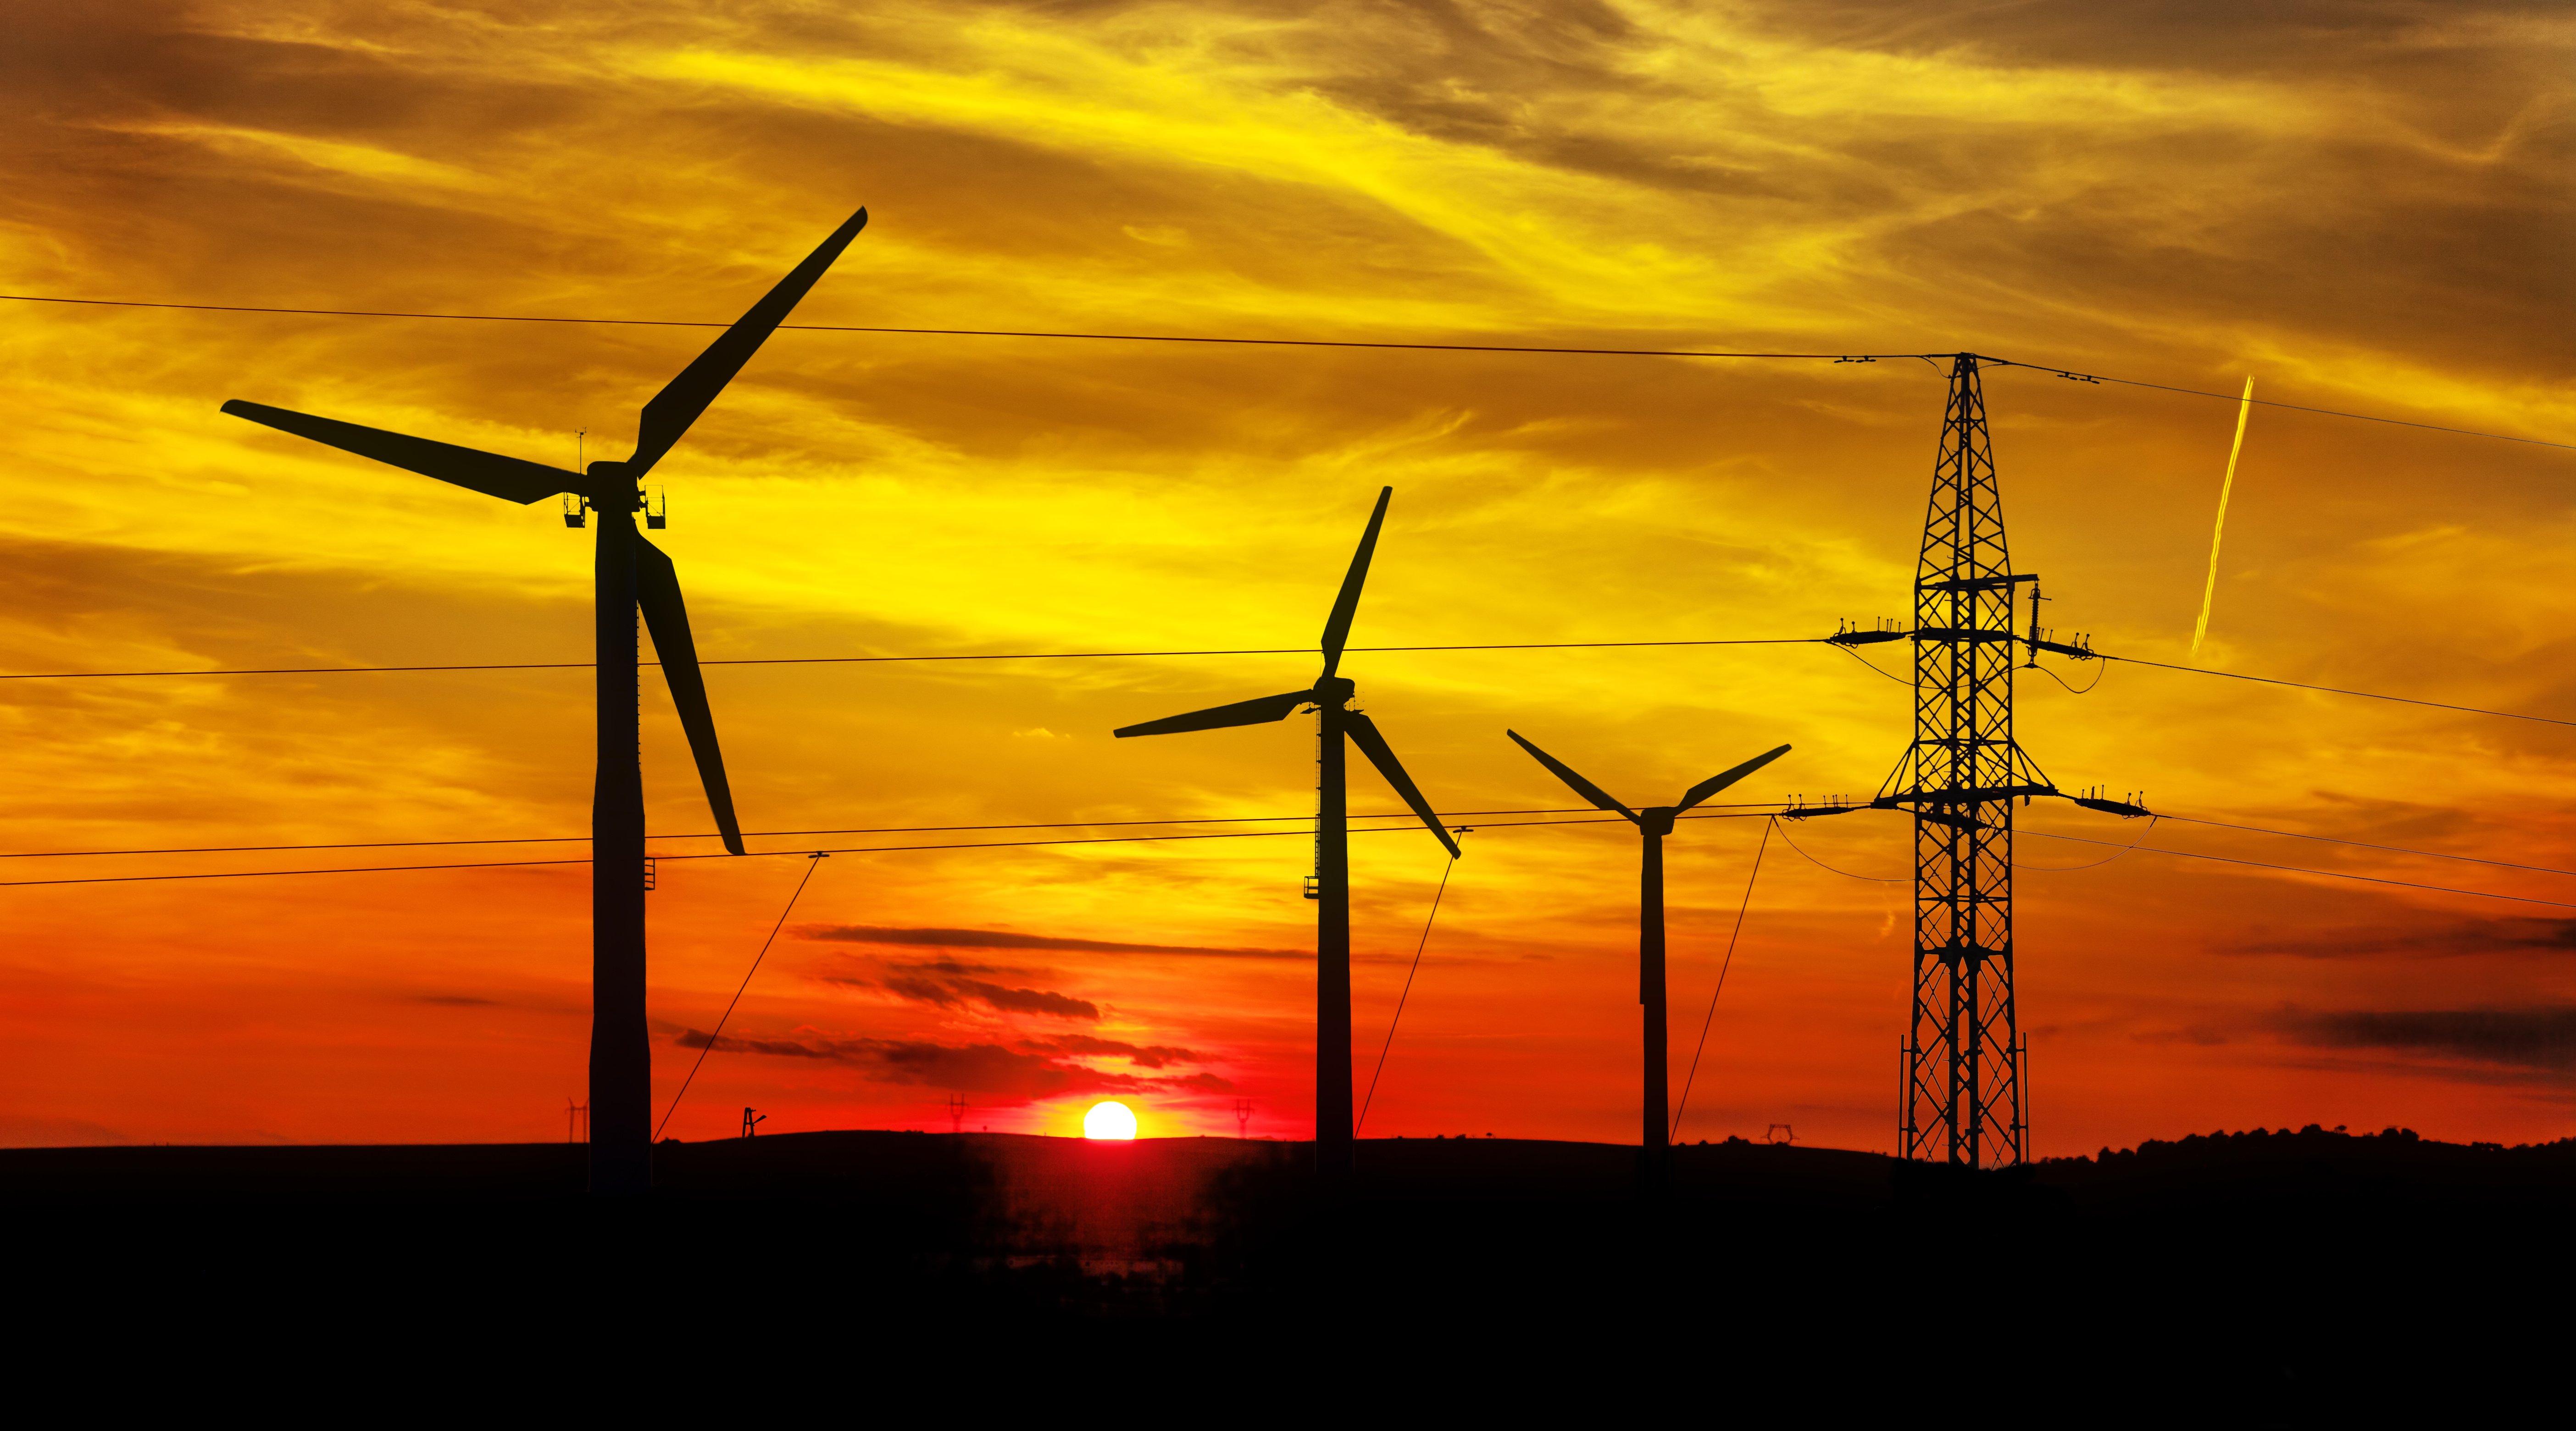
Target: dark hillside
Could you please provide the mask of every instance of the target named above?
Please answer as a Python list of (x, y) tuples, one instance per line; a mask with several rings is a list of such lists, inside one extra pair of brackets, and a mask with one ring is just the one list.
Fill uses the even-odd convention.
[(553, 1345), (621, 1325), (639, 1349), (686, 1325), (701, 1344), (771, 1358), (928, 1342), (1053, 1347), (1150, 1342), (1180, 1355), (1220, 1359), (1238, 1346), (1313, 1349), (1331, 1376), (1360, 1374), (1374, 1345), (1498, 1375), (1559, 1378), (1645, 1356), (1674, 1375), (1791, 1376), (1852, 1391), (1896, 1391), (1950, 1366), (2009, 1366), (2014, 1396), (2120, 1388), (2123, 1407), (2180, 1409), (2218, 1396), (2268, 1424), (2297, 1424), (2296, 1410), (2463, 1376), (2502, 1387), (2556, 1363), (2576, 1192), (2576, 1142), (2512, 1149), (2311, 1131), (2204, 1136), (2003, 1174), (1961, 1174), (1837, 1150), (1733, 1142), (1677, 1148), (1669, 1195), (1640, 1200), (1632, 1148), (1502, 1139), (1370, 1140), (1347, 1199), (1316, 1198), (1305, 1145), (1214, 1138), (1107, 1143), (1004, 1135), (823, 1132), (658, 1147), (653, 1200), (603, 1205), (584, 1197), (582, 1149), (566, 1146), (0, 1149), (0, 1201), (25, 1230), (21, 1294), (85, 1324), (227, 1337), (260, 1326), (333, 1345), (365, 1328), (454, 1348)]

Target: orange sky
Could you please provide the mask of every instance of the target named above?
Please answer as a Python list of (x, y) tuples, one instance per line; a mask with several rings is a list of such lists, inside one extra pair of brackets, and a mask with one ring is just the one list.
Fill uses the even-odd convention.
[[(2561, 6), (1918, 4), (270, 4), (9, 5), (0, 290), (177, 302), (729, 320), (859, 202), (874, 221), (797, 315), (817, 323), (1810, 351), (1977, 351), (2169, 384), (2566, 440), (2571, 21)], [(705, 656), (1306, 646), (1378, 486), (1398, 489), (1356, 644), (1808, 636), (1905, 610), (1943, 390), (1932, 367), (1227, 348), (785, 332), (655, 473)], [(699, 331), (8, 306), (0, 671), (585, 660), (589, 545), (555, 520), (218, 416), (238, 396), (562, 464), (626, 451), (637, 406), (706, 341)], [(825, 862), (671, 1131), (714, 1137), (758, 1104), (770, 1129), (948, 1124), (1065, 1133), (1100, 1089), (1124, 1090), (1149, 1133), (1308, 1131), (1311, 991), (1310, 932), (1304, 837), (840, 856)], [(587, 1028), (586, 874), (566, 867), (0, 889), (0, 1141), (546, 1139), (581, 1086)], [(2310, 1120), (2520, 1142), (2570, 1131), (2570, 912), (2142, 854), (2079, 873), (2100, 848), (2023, 838), (2018, 928), (2038, 1152)], [(578, 835), (591, 769), (585, 672), (7, 682), (5, 852)], [(2252, 416), (2203, 666), (2571, 718), (2570, 452), (2268, 409)], [(708, 676), (746, 828), (767, 831), (1285, 815), (1310, 807), (1311, 723), (1113, 743), (1110, 727), (1309, 681), (1310, 657), (713, 668)], [(2576, 869), (2576, 741), (2563, 729), (2123, 667), (2085, 697), (2025, 676), (2018, 733), (2059, 785), (2141, 789), (2160, 812)], [(1501, 735), (1510, 724), (1636, 804), (1788, 741), (1738, 799), (1872, 789), (1903, 750), (1911, 695), (1826, 646), (1353, 656), (1363, 700), (1442, 809), (1561, 808), (1566, 795)], [(1578, 826), (1478, 832), (1452, 882), (1365, 1133), (1632, 1136), (1634, 835)], [(2186, 659), (2233, 406), (2007, 369), (1987, 385), (2015, 564), (2046, 576), (2052, 625), (2147, 660)], [(1903, 886), (1846, 879), (1772, 843), (1682, 1130), (1887, 1149), (1907, 987)], [(803, 870), (785, 857), (665, 863), (652, 901), (658, 1097), (668, 1097)], [(1443, 861), (1419, 830), (1354, 841), (1363, 1084)], [(1687, 823), (1671, 845), (1676, 1046), (1688, 1055), (1762, 825)], [(2148, 845), (2576, 902), (2576, 879), (2166, 822)], [(13, 879), (579, 855), (524, 846), (0, 861)], [(657, 830), (709, 827), (666, 697), (647, 690), (647, 781)], [(1791, 831), (1816, 860), (1865, 876), (1905, 875), (1905, 823), (1868, 814)], [(2024, 828), (2125, 841), (2139, 828), (2056, 805)], [(1396, 807), (1363, 770), (1354, 808)]]

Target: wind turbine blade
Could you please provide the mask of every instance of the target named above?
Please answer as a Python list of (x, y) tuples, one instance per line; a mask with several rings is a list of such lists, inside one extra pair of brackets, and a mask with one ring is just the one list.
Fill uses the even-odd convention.
[(1675, 809), (1685, 811), (1787, 753), (1792, 747), (1785, 744), (1701, 782), (1690, 789)]
[(1641, 819), (1636, 813), (1516, 732), (1507, 730), (1507, 735), (1546, 767), (1568, 786), (1599, 808), (1620, 814), (1635, 823)]
[(1461, 857), (1460, 848), (1442, 824), (1368, 716), (1361, 712), (1349, 711), (1343, 716), (1349, 735), (1385, 779), (1447, 850), (1453, 860)]
[(1321, 644), (1325, 659), (1324, 676), (1335, 674), (1352, 624), (1373, 554), (1392, 495), (1391, 485), (1382, 490), (1324, 628)]
[(726, 849), (735, 856), (745, 853), (704, 683), (674, 566), (666, 554), (639, 536), (637, 540), (637, 597)]
[(868, 214), (862, 207), (642, 408), (636, 451), (628, 461), (629, 475), (640, 480), (683, 435), (863, 228)]
[(542, 464), (240, 400), (224, 402), (220, 411), (362, 456), (509, 501), (527, 505), (564, 492), (582, 490), (582, 479), (576, 474)]
[(1119, 728), (1112, 733), (1117, 738), (1175, 733), (1273, 722), (1283, 719), (1298, 707), (1314, 701), (1312, 690), (1300, 690), (1231, 704)]

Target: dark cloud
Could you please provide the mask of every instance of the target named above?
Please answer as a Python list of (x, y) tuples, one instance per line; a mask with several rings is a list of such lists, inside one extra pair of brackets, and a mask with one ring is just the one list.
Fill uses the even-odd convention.
[(1303, 951), (1211, 946), (1177, 946), (1024, 934), (1010, 931), (849, 925), (806, 925), (796, 931), (799, 937), (819, 940), (871, 944), (986, 949), (1029, 949), (1073, 952), (1160, 954), (1205, 957), (1300, 959), (1312, 957)]
[(1143, 1045), (1082, 1035), (1069, 1035), (1044, 1041), (1025, 1041), (1020, 1045), (1023, 1049), (1083, 1055), (1100, 1055), (1124, 1057), (1141, 1067), (1160, 1068), (1175, 1062), (1199, 1062), (1200, 1057), (1189, 1049), (1157, 1045)]
[(2282, 1031), (2299, 1042), (2319, 1047), (2360, 1048), (2455, 1059), (2536, 1071), (2576, 1070), (2576, 1006), (2527, 1009), (2402, 1011), (2360, 1011), (2282, 1016)]
[(833, 981), (863, 987), (873, 985), (906, 999), (942, 1007), (960, 1007), (978, 1002), (998, 1011), (1042, 1014), (1067, 1019), (1097, 1020), (1102, 1016), (1097, 1004), (1052, 991), (1009, 987), (945, 972), (955, 966), (942, 961), (933, 964), (907, 967), (878, 980), (840, 978)]
[(2258, 939), (2227, 946), (2225, 952), (2240, 954), (2283, 954), (2308, 958), (2343, 958), (2386, 955), (2448, 956), (2576, 950), (2576, 919), (2518, 917), (2465, 922), (2433, 928), (2409, 929), (2369, 926), (2348, 927), (2290, 938)]
[(1000, 1011), (1040, 1013), (1057, 1017), (1096, 1020), (1101, 1016), (1097, 1005), (1054, 992), (1029, 989), (1014, 989), (974, 980), (955, 980), (952, 987)]
[[(1055, 1050), (1016, 1051), (989, 1043), (952, 1046), (924, 1041), (810, 1037), (766, 1038), (727, 1035), (711, 1041), (715, 1050), (829, 1062), (850, 1067), (871, 1082), (946, 1088), (965, 1093), (1022, 1100), (1092, 1092), (1229, 1092), (1232, 1085), (1205, 1073), (1174, 1079), (1155, 1079), (1099, 1071), (1063, 1061)], [(683, 1048), (709, 1048), (708, 1034), (690, 1028), (678, 1034), (675, 1041)]]
[(979, 976), (1009, 974), (1022, 974), (1028, 971), (987, 964), (972, 964), (954, 959), (942, 958), (912, 963), (903, 967), (918, 971), (955, 976)]

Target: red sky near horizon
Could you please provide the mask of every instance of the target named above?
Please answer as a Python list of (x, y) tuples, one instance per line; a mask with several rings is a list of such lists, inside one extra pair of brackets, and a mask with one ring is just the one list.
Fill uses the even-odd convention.
[[(859, 203), (873, 222), (796, 315), (809, 324), (1805, 352), (1975, 352), (2163, 384), (2552, 441), (2576, 440), (2567, 399), (2571, 19), (2560, 6), (1222, 3), (814, 6), (11, 4), (0, 291), (149, 302), (729, 321)], [(655, 474), (705, 657), (1310, 648), (1376, 489), (1398, 493), (1352, 641), (1367, 646), (1811, 637), (1906, 610), (1944, 389), (1935, 366), (1274, 348), (782, 332)], [(1309, 1132), (1311, 722), (1120, 742), (1112, 727), (1308, 682), (1308, 655), (713, 667), (708, 671), (752, 859), (713, 858), (677, 722), (649, 683), (657, 1098), (675, 1090), (817, 849), (1108, 837), (1129, 822), (1269, 818), (1263, 838), (844, 852), (822, 862), (669, 1131), (896, 1126), (1068, 1132), (1102, 1095), (1134, 1105), (1147, 1135)], [(9, 805), (0, 816), (0, 1143), (520, 1140), (560, 1137), (586, 1061), (587, 875), (578, 861), (591, 776), (586, 671), (0, 681)], [(2047, 803), (2018, 816), (2020, 992), (2041, 1155), (2244, 1125), (2336, 1124), (2521, 1143), (2569, 1133), (2576, 1033), (2576, 733), (2553, 726), (2155, 670), (2063, 664), (2021, 680), (2017, 734), (2058, 786), (2146, 792), (2154, 829)], [(626, 451), (637, 407), (705, 343), (706, 331), (10, 304), (0, 673), (585, 661), (590, 547), (559, 521), (219, 416), (240, 396), (560, 464)], [(2002, 368), (1986, 384), (2016, 568), (2045, 576), (2051, 625), (2138, 658), (2572, 720), (2569, 451), (2269, 407), (2251, 415), (2206, 645), (2190, 657), (2234, 403)], [(1502, 735), (1515, 727), (1632, 803), (1653, 803), (1777, 743), (1796, 749), (1723, 800), (1871, 791), (1908, 740), (1911, 692), (1830, 646), (1356, 653), (1344, 671), (1442, 810), (1561, 810), (1574, 801)], [(1472, 818), (1363, 1133), (1628, 1139), (1634, 1124), (1634, 835), (1623, 827)], [(1868, 814), (1790, 827), (1766, 849), (1681, 1131), (1890, 1149), (1908, 970), (1905, 822)], [(1445, 860), (1425, 833), (1355, 839), (1359, 1078), (1366, 1087)], [(1765, 824), (1688, 822), (1670, 845), (1677, 1081), (1698, 1035)], [(489, 861), (486, 868), (119, 883), (24, 881)], [(502, 840), (555, 842), (32, 857), (43, 852)], [(1399, 808), (1355, 762), (1354, 809)]]

